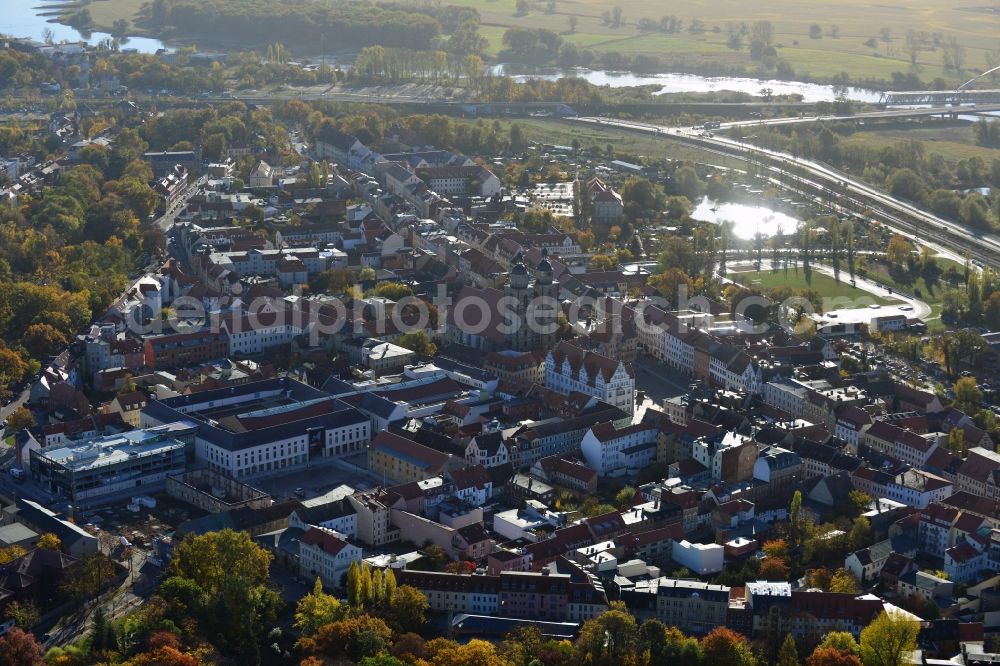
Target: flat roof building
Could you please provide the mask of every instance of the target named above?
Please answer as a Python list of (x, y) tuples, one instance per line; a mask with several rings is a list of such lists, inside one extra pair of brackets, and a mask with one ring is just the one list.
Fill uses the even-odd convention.
[(281, 470), (307, 466), (309, 461), (325, 457), (348, 455), (364, 451), (371, 438), (372, 422), (365, 414), (325, 392), (289, 378), (274, 378), (225, 388), (153, 401), (142, 411), (142, 426), (154, 426), (181, 420), (193, 421), (196, 425), (194, 456), (198, 463), (238, 479), (253, 477)]
[(188, 451), (193, 449), (195, 426), (189, 422), (176, 422), (148, 429), (138, 430), (93, 439), (83, 443), (47, 450), (32, 450), (30, 468), (33, 478), (50, 492), (68, 499), (76, 506), (93, 506), (137, 495), (155, 493), (164, 490), (167, 476), (184, 472), (188, 462)]

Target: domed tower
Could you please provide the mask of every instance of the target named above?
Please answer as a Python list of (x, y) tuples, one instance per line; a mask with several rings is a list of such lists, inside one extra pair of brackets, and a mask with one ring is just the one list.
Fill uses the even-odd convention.
[(530, 276), (523, 262), (523, 255), (519, 252), (514, 258), (508, 281), (504, 291), (505, 297), (513, 307), (517, 323), (512, 330), (505, 332), (507, 348), (521, 351), (529, 348), (530, 342), (530, 332), (527, 326), (522, 325), (531, 299), (530, 286)]
[(555, 345), (559, 332), (553, 327), (557, 320), (559, 309), (558, 301), (559, 285), (553, 278), (553, 269), (548, 259), (548, 249), (542, 248), (542, 258), (536, 267), (535, 296), (542, 299), (537, 305), (535, 318), (539, 323), (542, 330), (538, 332), (537, 339), (532, 346), (545, 350)]
[(518, 291), (527, 290), (529, 285), (529, 275), (525, 266), (524, 266), (522, 254), (519, 251), (514, 258), (509, 280), (509, 289)]
[(559, 293), (558, 284), (553, 278), (553, 269), (548, 259), (549, 254), (547, 248), (542, 248), (542, 258), (536, 269), (537, 274), (536, 283), (537, 292), (539, 296), (544, 296), (553, 298), (557, 298)]

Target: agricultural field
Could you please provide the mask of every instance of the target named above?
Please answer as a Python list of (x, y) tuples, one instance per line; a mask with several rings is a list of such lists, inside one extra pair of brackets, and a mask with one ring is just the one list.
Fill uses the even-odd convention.
[[(754, 69), (749, 59), (746, 37), (738, 50), (729, 47), (730, 34), (741, 25), (766, 20), (774, 24), (774, 43), (779, 57), (793, 67), (795, 79), (828, 79), (846, 72), (853, 81), (889, 79), (893, 72), (913, 73), (926, 82), (941, 76), (951, 83), (966, 79), (966, 74), (943, 68), (944, 47), (929, 44), (916, 52), (916, 64), (912, 64), (906, 37), (908, 31), (922, 31), (942, 44), (953, 38), (962, 47), (963, 67), (970, 72), (985, 70), (989, 62), (1000, 62), (1000, 12), (985, 6), (957, 6), (925, 0), (892, 4), (872, 4), (854, 0), (837, 3), (795, 2), (791, 0), (764, 0), (750, 4), (736, 0), (681, 2), (677, 0), (639, 0), (629, 3), (616, 3), (609, 0), (528, 0), (527, 11), (518, 12), (516, 0), (448, 0), (453, 4), (477, 8), (482, 18), (481, 32), (489, 41), (488, 55), (497, 56), (503, 48), (502, 35), (508, 27), (547, 28), (560, 34), (564, 40), (598, 52), (615, 52), (632, 55), (645, 54), (660, 58), (666, 69), (686, 70), (733, 67)], [(96, 25), (106, 28), (117, 18), (134, 19), (146, 0), (95, 0), (89, 6)], [(639, 23), (644, 19), (658, 22), (663, 16), (674, 16), (682, 22), (682, 31), (673, 35), (640, 30)], [(622, 21), (617, 26), (604, 18), (616, 5), (622, 8)], [(694, 21), (701, 21), (704, 31), (694, 34), (688, 30)], [(819, 25), (819, 33), (809, 34), (812, 25)], [(570, 20), (576, 21), (575, 30), (570, 29)]]
[[(762, 19), (775, 23), (777, 54), (794, 68), (797, 77), (832, 77), (846, 71), (852, 79), (888, 79), (894, 71), (912, 72), (925, 81), (940, 76), (950, 80), (961, 77), (942, 68), (943, 48), (930, 48), (919, 51), (916, 65), (911, 65), (905, 34), (910, 30), (939, 33), (943, 40), (953, 37), (964, 47), (965, 67), (982, 71), (990, 61), (987, 53), (1000, 49), (996, 36), (1000, 30), (1000, 15), (982, 8), (958, 7), (924, 0), (903, 4), (873, 4), (850, 0), (838, 4), (799, 3), (788, 0), (766, 0), (751, 5), (733, 0), (684, 2), (644, 0), (622, 4), (623, 22), (618, 28), (605, 22), (601, 15), (618, 4), (607, 0), (557, 0), (551, 8), (547, 0), (530, 1), (527, 14), (517, 14), (515, 0), (453, 0), (457, 4), (475, 7), (482, 15), (484, 35), (490, 40), (490, 50), (495, 54), (503, 47), (499, 40), (507, 27), (549, 28), (561, 34), (565, 40), (599, 51), (656, 55), (671, 63), (695, 65), (747, 65), (746, 45), (739, 51), (728, 48), (730, 30)], [(670, 35), (640, 32), (638, 24), (641, 19), (658, 20), (665, 15), (674, 15), (688, 26), (696, 19), (705, 24), (704, 34), (681, 33)], [(823, 33), (820, 39), (810, 38), (810, 26), (819, 25)], [(570, 16), (576, 16), (576, 32), (569, 33)]]

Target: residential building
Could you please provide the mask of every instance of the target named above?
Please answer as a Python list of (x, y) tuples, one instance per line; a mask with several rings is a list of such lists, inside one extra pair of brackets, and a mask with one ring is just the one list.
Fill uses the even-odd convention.
[(454, 456), (428, 447), (391, 432), (380, 432), (372, 441), (368, 449), (368, 468), (372, 473), (397, 483), (425, 480), (442, 474), (450, 469), (457, 468), (462, 465), (462, 461)]
[(635, 375), (631, 366), (593, 352), (589, 352), (564, 341), (549, 353), (546, 359), (546, 369), (545, 386), (563, 394), (577, 391), (596, 398), (630, 413), (634, 410)]
[(724, 564), (724, 546), (717, 544), (710, 544), (692, 543), (685, 539), (673, 542), (672, 551), (672, 557), (675, 563), (687, 568), (698, 576), (708, 575), (722, 571)]
[(612, 422), (594, 424), (581, 441), (581, 452), (589, 467), (594, 470), (601, 476), (628, 474), (636, 474), (653, 462), (656, 457), (658, 429), (654, 425), (641, 423), (617, 429)]

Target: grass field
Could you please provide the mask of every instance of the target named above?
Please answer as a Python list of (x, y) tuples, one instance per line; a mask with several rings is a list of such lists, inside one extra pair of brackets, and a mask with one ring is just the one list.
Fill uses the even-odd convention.
[(500, 121), (505, 131), (515, 122), (522, 126), (529, 140), (560, 145), (571, 145), (574, 139), (579, 140), (582, 147), (587, 148), (596, 145), (603, 148), (610, 144), (619, 152), (639, 157), (689, 161), (730, 168), (740, 168), (742, 164), (724, 156), (702, 150), (692, 146), (663, 137), (659, 137), (605, 127), (597, 127), (564, 121), (540, 119), (520, 119), (516, 121)]
[(147, 4), (150, 0), (93, 0), (87, 7), (95, 24), (108, 29), (118, 19), (123, 18), (127, 20), (134, 26), (134, 21), (143, 5)]
[(875, 127), (858, 132), (841, 140), (842, 144), (878, 148), (894, 145), (901, 141), (921, 141), (924, 145), (924, 149), (927, 154), (939, 153), (948, 161), (957, 161), (973, 157), (981, 157), (988, 165), (995, 159), (1000, 158), (1000, 150), (975, 145), (974, 131), (971, 124), (955, 125), (940, 125), (928, 124), (902, 129), (879, 129)]
[[(562, 34), (564, 39), (596, 51), (657, 55), (674, 68), (692, 68), (709, 64), (750, 67), (747, 46), (737, 51), (727, 47), (730, 30), (761, 20), (771, 21), (775, 28), (774, 44), (780, 57), (793, 67), (797, 77), (831, 77), (845, 71), (853, 80), (888, 79), (893, 71), (913, 72), (926, 82), (939, 76), (951, 81), (964, 80), (965, 75), (943, 70), (941, 47), (918, 51), (916, 65), (912, 65), (905, 37), (909, 29), (939, 35), (939, 43), (953, 37), (965, 48), (965, 68), (984, 71), (990, 51), (1000, 51), (1000, 15), (974, 3), (965, 6), (926, 0), (874, 4), (857, 0), (830, 3), (765, 0), (749, 3), (738, 0), (637, 0), (628, 4), (607, 0), (555, 0), (551, 14), (547, 0), (529, 0), (530, 12), (517, 14), (514, 0), (448, 0), (454, 4), (474, 7), (482, 14), (482, 34), (489, 40), (493, 56), (502, 49), (502, 33), (509, 27), (548, 28)], [(106, 28), (117, 18), (133, 20), (146, 0), (95, 0), (88, 6), (96, 24)], [(702, 21), (707, 29), (700, 36), (685, 31), (678, 34), (640, 33), (637, 22), (644, 18), (656, 21), (669, 14), (677, 17), (687, 28), (695, 19)], [(617, 5), (623, 8), (623, 23), (616, 27), (604, 22), (601, 14)], [(816, 23), (825, 33), (821, 39), (809, 38), (810, 25)], [(569, 34), (569, 16), (577, 17), (576, 32)], [(830, 36), (832, 26), (839, 28), (839, 37)], [(882, 28), (889, 29), (888, 41), (882, 39)], [(865, 44), (874, 37), (874, 48)]]
[(872, 294), (862, 289), (854, 287), (847, 281), (847, 271), (842, 272), (843, 278), (839, 283), (832, 277), (814, 270), (807, 273), (802, 266), (789, 266), (786, 271), (783, 267), (773, 271), (766, 263), (762, 270), (735, 273), (730, 272), (728, 277), (734, 281), (749, 287), (758, 289), (765, 293), (777, 287), (789, 287), (795, 290), (814, 289), (824, 298), (846, 298), (850, 299), (869, 298), (872, 302), (884, 305), (899, 303), (898, 300)]

